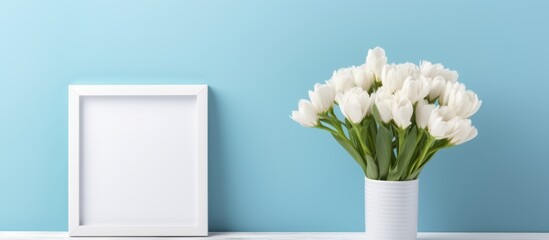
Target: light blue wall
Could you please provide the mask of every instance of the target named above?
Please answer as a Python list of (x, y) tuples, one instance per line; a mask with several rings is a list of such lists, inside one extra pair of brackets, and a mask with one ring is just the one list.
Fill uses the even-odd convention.
[(0, 1), (0, 230), (67, 230), (67, 84), (173, 84), (204, 83), (210, 85), (210, 156), (209, 161), (210, 231), (364, 231), (363, 173), (345, 152), (324, 132), (302, 128), (287, 117), (315, 82), (326, 80), (334, 69), (363, 62), (368, 49), (379, 45), (385, 48), (391, 61), (417, 61), (424, 59), (440, 62), (460, 71), (460, 79), (483, 98), (483, 106), (473, 120), (481, 133), (473, 142), (439, 153), (420, 178), (420, 231), (549, 231), (549, 159), (548, 155), (549, 83), (548, 71), (549, 57), (549, 5), (543, 1), (254, 1), (151, 1), (138, 0), (116, 1)]

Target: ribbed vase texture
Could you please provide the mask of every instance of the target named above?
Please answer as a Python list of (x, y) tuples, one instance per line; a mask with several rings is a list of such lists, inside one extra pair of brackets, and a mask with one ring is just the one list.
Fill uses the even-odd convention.
[(386, 181), (372, 180), (365, 178), (365, 210), (366, 220), (365, 218), (367, 240), (417, 240), (418, 201), (418, 180), (408, 181)]

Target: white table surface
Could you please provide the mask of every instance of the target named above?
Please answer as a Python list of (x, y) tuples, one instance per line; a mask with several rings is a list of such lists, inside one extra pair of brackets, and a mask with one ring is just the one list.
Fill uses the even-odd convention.
[[(0, 231), (0, 239), (19, 240), (65, 240), (69, 239), (80, 240), (127, 240), (131, 239), (146, 240), (188, 240), (211, 239), (248, 239), (271, 240), (303, 240), (326, 239), (351, 240), (365, 240), (365, 233), (357, 232), (211, 232), (209, 237), (116, 237), (80, 237), (70, 238), (67, 232), (18, 232)], [(549, 240), (549, 233), (418, 233), (418, 240)]]

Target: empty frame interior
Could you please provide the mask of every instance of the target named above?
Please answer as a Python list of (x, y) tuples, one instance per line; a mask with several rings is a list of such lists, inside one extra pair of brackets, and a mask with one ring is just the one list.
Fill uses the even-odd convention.
[(111, 226), (116, 225), (135, 226), (178, 225), (190, 226), (198, 224), (197, 201), (197, 111), (196, 96), (179, 96), (175, 95), (157, 96), (80, 96), (80, 126), (79, 203), (80, 207), (79, 224), (89, 226)]

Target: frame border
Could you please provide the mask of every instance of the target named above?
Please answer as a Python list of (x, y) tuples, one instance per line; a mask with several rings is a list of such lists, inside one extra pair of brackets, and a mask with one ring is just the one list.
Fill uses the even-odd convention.
[[(68, 195), (69, 217), (68, 230), (70, 236), (208, 236), (208, 177), (207, 173), (208, 165), (208, 85), (68, 85), (68, 168), (69, 172), (68, 181)], [(147, 225), (133, 226), (116, 225), (86, 226), (80, 224), (80, 96), (169, 96), (196, 96), (197, 112), (197, 185), (197, 226), (179, 225), (157, 225), (151, 226)]]

